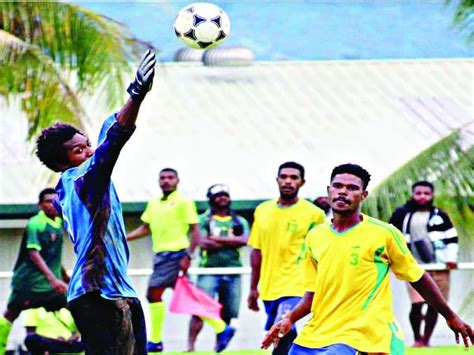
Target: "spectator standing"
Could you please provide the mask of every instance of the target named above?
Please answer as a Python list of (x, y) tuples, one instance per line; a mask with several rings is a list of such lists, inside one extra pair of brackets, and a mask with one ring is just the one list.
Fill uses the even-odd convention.
[[(209, 187), (207, 194), (209, 209), (199, 217), (202, 238), (200, 243), (201, 251), (199, 266), (205, 268), (217, 268), (238, 267), (242, 266), (239, 249), (247, 243), (249, 232), (248, 222), (242, 217), (236, 214), (231, 208), (231, 199), (228, 185), (216, 184)], [(241, 278), (240, 274), (226, 275), (198, 275), (197, 286), (213, 297), (216, 297), (223, 307), (221, 313), (223, 321), (229, 326), (232, 319), (238, 317), (241, 297)], [(196, 339), (203, 326), (203, 322), (201, 318), (194, 316), (191, 319), (189, 333), (188, 351), (193, 351)], [(224, 341), (228, 342), (226, 338), (220, 341), (218, 336), (216, 350), (220, 350)], [(232, 328), (231, 332), (236, 332)]]
[[(449, 217), (445, 212), (433, 205), (434, 197), (434, 185), (426, 180), (413, 183), (411, 199), (396, 209), (390, 219), (390, 223), (397, 227), (405, 236), (409, 248), (416, 260), (421, 264), (442, 263), (446, 265), (446, 270), (432, 271), (428, 272), (436, 283), (440, 290), (445, 300), (449, 300), (450, 270), (457, 267), (458, 239), (457, 233)], [(428, 346), (437, 322), (438, 313), (433, 306), (427, 305), (425, 313), (422, 307), (427, 304), (423, 297), (408, 283), (408, 292), (412, 303), (409, 317), (414, 336), (414, 347), (423, 347)], [(420, 330), (424, 322), (424, 331)]]

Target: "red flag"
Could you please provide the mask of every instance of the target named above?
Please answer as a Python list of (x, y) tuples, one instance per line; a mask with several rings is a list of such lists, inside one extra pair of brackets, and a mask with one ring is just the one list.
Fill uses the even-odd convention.
[(172, 298), (169, 307), (169, 312), (176, 313), (194, 315), (214, 319), (221, 319), (221, 311), (222, 305), (216, 300), (193, 284), (184, 276), (179, 276), (176, 282)]

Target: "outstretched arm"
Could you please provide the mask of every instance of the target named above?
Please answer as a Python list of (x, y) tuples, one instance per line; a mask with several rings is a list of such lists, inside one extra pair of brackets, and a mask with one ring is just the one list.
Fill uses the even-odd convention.
[(129, 129), (134, 129), (140, 105), (147, 93), (152, 87), (154, 75), (154, 69), (156, 61), (154, 51), (148, 50), (144, 55), (138, 68), (136, 74), (134, 81), (130, 85), (127, 90), (131, 97), (117, 115), (116, 119), (118, 123), (122, 128)]
[(105, 133), (106, 137), (97, 148), (94, 154), (93, 161), (87, 171), (75, 181), (75, 186), (80, 198), (88, 209), (92, 215), (100, 204), (109, 185), (112, 172), (121, 150), (132, 134), (135, 128), (135, 124), (138, 114), (140, 105), (147, 93), (151, 88), (154, 76), (155, 56), (153, 52), (149, 50), (145, 53), (137, 70), (134, 81), (129, 86), (128, 91), (131, 97), (115, 117), (116, 122), (104, 124), (101, 135)]
[(411, 284), (426, 301), (429, 304), (435, 308), (446, 320), (447, 324), (455, 334), (456, 342), (459, 343), (459, 335), (461, 335), (466, 348), (469, 347), (469, 339), (474, 346), (474, 334), (472, 329), (468, 324), (463, 322), (449, 306), (444, 299), (439, 289), (428, 273), (425, 272), (419, 281), (411, 283)]

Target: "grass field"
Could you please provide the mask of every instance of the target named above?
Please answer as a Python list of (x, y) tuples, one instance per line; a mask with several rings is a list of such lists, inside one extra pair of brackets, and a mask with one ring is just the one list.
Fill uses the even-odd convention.
[[(461, 355), (474, 354), (474, 347), (466, 351), (464, 347), (458, 346), (450, 346), (448, 347), (437, 347), (421, 349), (407, 348), (406, 351), (406, 355), (429, 355)], [(223, 352), (223, 354), (236, 355), (260, 355), (271, 354), (271, 351), (251, 350), (242, 350), (240, 351), (229, 351)], [(161, 354), (172, 355), (185, 354), (189, 355), (189, 353), (181, 352), (166, 352)], [(196, 352), (192, 354), (199, 355), (207, 355), (216, 354), (213, 352)]]

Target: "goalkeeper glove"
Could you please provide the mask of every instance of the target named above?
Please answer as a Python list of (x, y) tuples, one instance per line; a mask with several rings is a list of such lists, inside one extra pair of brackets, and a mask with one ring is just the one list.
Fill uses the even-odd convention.
[(148, 50), (143, 56), (140, 63), (136, 73), (134, 81), (130, 84), (127, 90), (133, 100), (137, 102), (141, 102), (144, 98), (147, 92), (151, 90), (154, 76), (154, 69), (156, 61), (154, 51)]

